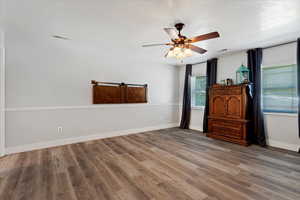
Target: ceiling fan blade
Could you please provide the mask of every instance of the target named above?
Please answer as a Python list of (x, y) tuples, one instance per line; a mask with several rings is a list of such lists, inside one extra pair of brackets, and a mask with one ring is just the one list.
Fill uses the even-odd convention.
[(211, 39), (220, 37), (219, 33), (217, 32), (212, 32), (210, 33), (201, 35), (194, 37), (190, 39), (189, 40), (190, 43), (198, 42), (201, 41)]
[(172, 41), (173, 40), (178, 39), (178, 34), (174, 28), (164, 28), (164, 31), (168, 34)]
[(142, 45), (142, 47), (149, 47), (158, 46), (171, 45), (171, 43), (162, 43), (158, 44), (150, 44)]
[(191, 50), (201, 54), (203, 54), (207, 52), (208, 51), (204, 49), (193, 45), (190, 45), (190, 44), (186, 47), (190, 49), (191, 49)]

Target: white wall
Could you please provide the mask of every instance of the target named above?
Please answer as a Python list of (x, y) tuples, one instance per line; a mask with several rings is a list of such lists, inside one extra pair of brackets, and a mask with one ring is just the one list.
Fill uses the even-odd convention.
[[(145, 13), (130, 13), (130, 6), (135, 6), (124, 2), (118, 4), (93, 1), (88, 4), (81, 2), (67, 1), (63, 3), (50, 1), (39, 1), (31, 0), (22, 2), (13, 0), (6, 2), (6, 63), (6, 145), (8, 152), (12, 152), (53, 145), (91, 138), (98, 138), (139, 131), (174, 126), (178, 126), (178, 76), (178, 71), (176, 67), (164, 64), (163, 52), (156, 49), (141, 49), (141, 43), (154, 35), (146, 29), (152, 24), (140, 20), (138, 16)], [(92, 89), (91, 80), (117, 82), (148, 84), (149, 104), (114, 105), (92, 105)], [(55, 33), (68, 36), (71, 40), (59, 40), (52, 37)], [(58, 133), (58, 127), (63, 127), (63, 133)], [(140, 25), (144, 25), (145, 29), (136, 29)], [(153, 23), (157, 21), (149, 19)], [(157, 38), (161, 40), (165, 38)]]
[(218, 58), (217, 80), (218, 83), (225, 79), (230, 78), (234, 80), (234, 83), (236, 83), (236, 71), (241, 65), (242, 64), (247, 65), (247, 56), (245, 51), (240, 51), (242, 52), (238, 52), (226, 54), (223, 55)]
[[(300, 146), (300, 140), (298, 134), (297, 115), (293, 114), (289, 114), (265, 113), (265, 120), (267, 135), (267, 143), (271, 146), (297, 151)], [(242, 63), (247, 66), (247, 56), (246, 51), (240, 51), (242, 52), (237, 52), (223, 55), (218, 58), (217, 83), (226, 78), (231, 78), (235, 81), (236, 77), (235, 73)], [(297, 45), (293, 44), (283, 46), (264, 50), (264, 57), (263, 66), (272, 65), (287, 64), (291, 64), (296, 62), (296, 46)], [(203, 122), (203, 118), (204, 110), (192, 110), (191, 118), (191, 123), (190, 128), (195, 129), (202, 131)], [(180, 69), (180, 80), (181, 84), (180, 91), (182, 97), (183, 86), (184, 68)], [(195, 68), (193, 65), (193, 70), (197, 70), (199, 66), (195, 64)], [(202, 64), (201, 68), (206, 68), (206, 64)], [(201, 73), (205, 73), (205, 70), (201, 72)]]
[(4, 20), (3, 22), (4, 15), (4, 11), (3, 6), (4, 1), (2, 0), (0, 0), (0, 156), (3, 156), (5, 152), (5, 53), (4, 34)]
[(5, 53), (4, 38), (4, 34), (3, 29), (2, 31), (0, 27), (0, 156), (4, 155), (5, 151)]
[(265, 120), (267, 135), (267, 141), (270, 146), (296, 151), (300, 148), (300, 140), (298, 136), (298, 120), (297, 115), (290, 114), (286, 114), (268, 113), (270, 114), (265, 114)]

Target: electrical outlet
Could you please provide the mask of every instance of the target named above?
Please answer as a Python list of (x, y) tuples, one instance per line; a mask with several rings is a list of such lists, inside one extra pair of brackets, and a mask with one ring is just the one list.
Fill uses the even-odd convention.
[(63, 131), (63, 127), (59, 126), (58, 128), (57, 126), (57, 131), (58, 133), (62, 133)]

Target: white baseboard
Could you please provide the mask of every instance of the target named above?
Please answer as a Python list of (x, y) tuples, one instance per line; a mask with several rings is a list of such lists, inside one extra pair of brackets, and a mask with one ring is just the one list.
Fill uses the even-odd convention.
[(271, 140), (267, 140), (267, 144), (272, 147), (275, 147), (288, 150), (293, 151), (299, 152), (298, 151), (298, 150), (300, 147), (300, 145), (285, 143), (279, 141)]
[(203, 132), (203, 127), (199, 126), (190, 126), (189, 128), (192, 130), (194, 130)]
[[(100, 139), (113, 137), (126, 135), (139, 133), (143, 132), (156, 130), (175, 127), (178, 127), (178, 123), (170, 123), (166, 124), (134, 129), (123, 130), (103, 133), (95, 134), (93, 135), (83, 136), (72, 138), (68, 138), (50, 141), (48, 142), (42, 142), (13, 147), (10, 147), (6, 148), (5, 152), (7, 155), (15, 153), (25, 152), (35, 150), (53, 147), (82, 142)], [(277, 141), (273, 140), (267, 140), (268, 145), (274, 147), (280, 148), (297, 152), (300, 147), (300, 145), (290, 144)], [(198, 126), (190, 126), (190, 129), (199, 131), (203, 131), (202, 127)]]
[(31, 144), (21, 145), (23, 146), (10, 147), (6, 148), (5, 154), (10, 154), (24, 152), (52, 147), (53, 147), (70, 144), (83, 142), (87, 141), (100, 139), (113, 137), (126, 135), (139, 133), (143, 132), (156, 130), (175, 127), (178, 127), (178, 123), (170, 123), (161, 125), (154, 126), (141, 128), (124, 130), (110, 132), (95, 134), (93, 135), (83, 136), (72, 138), (68, 138), (50, 141), (48, 142), (43, 142)]

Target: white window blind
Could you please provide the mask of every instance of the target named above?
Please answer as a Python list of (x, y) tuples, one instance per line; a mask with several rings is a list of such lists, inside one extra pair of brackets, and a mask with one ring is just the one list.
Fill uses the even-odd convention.
[(297, 113), (297, 103), (298, 99), (297, 94), (297, 67), (296, 63), (291, 65), (287, 65), (266, 67), (262, 67), (262, 89), (263, 111), (266, 112)]
[(200, 107), (205, 106), (206, 92), (206, 77), (204, 76), (192, 76), (191, 81), (191, 98), (192, 107)]

